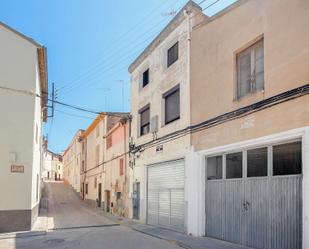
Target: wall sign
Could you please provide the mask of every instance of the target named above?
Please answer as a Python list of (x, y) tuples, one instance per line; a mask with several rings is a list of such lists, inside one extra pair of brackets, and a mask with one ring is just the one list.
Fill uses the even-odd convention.
[(24, 173), (24, 165), (13, 165), (15, 164), (11, 165), (11, 172), (14, 173)]

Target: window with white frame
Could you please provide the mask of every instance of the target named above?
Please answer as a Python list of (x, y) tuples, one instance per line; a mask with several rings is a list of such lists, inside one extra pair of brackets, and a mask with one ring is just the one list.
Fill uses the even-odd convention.
[[(249, 177), (273, 177), (285, 175), (298, 175), (302, 173), (302, 145), (301, 141), (296, 141), (294, 142), (290, 142), (255, 148), (251, 148), (246, 150), (214, 156), (206, 157), (206, 163), (207, 167), (206, 174), (207, 180), (230, 179)], [(272, 157), (272, 160), (267, 160)], [(247, 174), (244, 174), (244, 169)]]
[(243, 51), (237, 54), (236, 58), (237, 62), (237, 98), (243, 97), (251, 93), (264, 89), (264, 43), (262, 39)]

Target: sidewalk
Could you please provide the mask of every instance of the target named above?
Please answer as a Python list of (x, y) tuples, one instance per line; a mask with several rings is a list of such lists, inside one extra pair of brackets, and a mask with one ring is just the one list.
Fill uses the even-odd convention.
[(101, 211), (104, 216), (112, 220), (112, 221), (117, 222), (121, 225), (128, 227), (134, 230), (160, 239), (166, 240), (179, 246), (183, 248), (190, 249), (251, 249), (248, 247), (242, 246), (227, 242), (215, 239), (204, 237), (194, 237), (190, 236), (180, 233), (165, 229), (151, 226), (150, 225), (142, 224), (138, 222), (131, 219), (115, 216), (108, 213), (104, 213)]

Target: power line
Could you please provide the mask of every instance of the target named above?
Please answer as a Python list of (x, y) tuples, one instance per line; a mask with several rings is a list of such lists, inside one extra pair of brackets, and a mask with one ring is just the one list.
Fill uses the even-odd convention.
[(67, 115), (68, 116), (75, 117), (79, 118), (88, 119), (94, 120), (95, 118), (96, 117), (82, 116), (73, 114), (66, 112), (56, 109), (55, 110), (56, 112)]
[[(82, 107), (70, 104), (55, 100), (47, 98), (47, 100), (66, 107), (80, 111), (86, 112), (94, 114), (104, 114), (108, 116), (123, 117), (124, 115), (128, 115), (128, 113), (123, 112), (105, 112), (92, 110), (88, 108), (84, 107)], [(40, 98), (45, 98), (47, 97), (42, 97), (42, 96), (33, 92), (24, 90), (11, 88), (2, 86), (0, 86), (0, 89), (9, 91), (22, 94)]]
[[(167, 19), (165, 18), (147, 30), (147, 32), (145, 32), (138, 36), (134, 38), (134, 40), (138, 40), (155, 28)], [(113, 53), (107, 58), (103, 58), (98, 61), (98, 62), (102, 60), (104, 61), (103, 65), (107, 61), (108, 64), (108, 58), (113, 58), (115, 54), (116, 54), (120, 51), (121, 51), (125, 48), (121, 48), (117, 50), (117, 52)], [(101, 64), (103, 63), (95, 63), (94, 66), (90, 67), (89, 66), (89, 70), (87, 70), (85, 74), (88, 74), (90, 70), (90, 72), (95, 68), (97, 68)], [(120, 39), (116, 39), (120, 41), (124, 40), (124, 38), (123, 36), (118, 38)], [(58, 89), (60, 89), (61, 90), (69, 86), (64, 86)], [(84, 74), (81, 74), (81, 75), (76, 78), (78, 79), (84, 75)], [(145, 25), (145, 22), (138, 22), (141, 24)], [(180, 0), (176, 0), (176, 1), (172, 3), (174, 4)], [(128, 33), (132, 32), (131, 28), (127, 33)], [(68, 83), (75, 83), (73, 82), (77, 80), (74, 80), (70, 82)], [(124, 47), (127, 49), (128, 49), (128, 46)], [(133, 43), (132, 43), (133, 45), (135, 44)], [(162, 6), (161, 4), (160, 6)], [(114, 43), (113, 44), (114, 46)]]
[[(97, 78), (96, 76), (99, 75), (104, 76), (103, 78), (107, 78), (103, 75), (104, 73), (114, 69), (116, 70), (115, 66), (119, 65), (119, 63), (126, 62), (127, 58), (128, 59), (135, 54), (135, 50), (133, 54), (132, 52), (129, 56), (123, 57), (118, 58), (123, 60), (120, 61), (116, 60), (115, 59), (115, 63), (109, 66), (106, 70), (102, 71), (98, 70), (94, 71), (94, 73), (90, 73), (91, 71), (87, 73), (80, 78), (78, 79), (77, 77), (77, 81), (72, 83), (72, 84), (67, 85), (68, 88), (64, 94), (68, 94), (72, 92), (71, 89), (75, 89), (79, 87), (83, 86), (84, 82), (82, 82), (88, 78), (89, 80), (89, 76), (92, 76), (88, 82), (87, 86), (91, 81), (101, 79), (102, 77)], [(217, 0), (215, 1), (204, 8), (201, 10), (203, 11), (211, 7), (220, 1), (221, 0)], [(136, 46), (142, 44), (148, 40), (148, 39), (153, 37), (153, 34), (144, 41), (135, 45), (134, 47), (138, 47)], [(206, 1), (206, 0), (199, 2), (199, 4), (200, 4)], [(191, 18), (195, 17), (198, 13), (191, 17)], [(162, 20), (161, 22), (156, 25), (154, 26), (156, 26), (165, 20)], [(148, 30), (148, 32), (143, 33), (146, 34), (150, 31)], [(125, 53), (123, 53), (123, 55), (128, 55)], [(137, 51), (141, 50), (140, 49), (139, 47)], [(112, 75), (116, 74), (116, 72), (112, 74)], [(119, 70), (118, 68), (117, 73)]]
[(223, 114), (208, 120), (206, 120), (198, 124), (189, 126), (184, 128), (168, 134), (154, 140), (136, 146), (137, 150), (143, 149), (147, 149), (155, 146), (159, 144), (163, 144), (180, 138), (189, 134), (201, 131), (220, 124), (226, 122), (248, 115), (253, 113), (273, 106), (296, 98), (300, 97), (304, 95), (309, 94), (309, 84), (302, 86), (274, 96), (236, 110)]

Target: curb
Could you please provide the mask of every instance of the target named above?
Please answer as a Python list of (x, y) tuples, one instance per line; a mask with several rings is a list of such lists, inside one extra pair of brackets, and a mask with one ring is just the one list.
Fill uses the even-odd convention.
[(144, 231), (136, 228), (131, 227), (129, 227), (133, 230), (152, 237), (167, 241), (168, 242), (172, 244), (178, 245), (180, 247), (187, 249), (194, 249), (194, 248), (182, 242), (175, 240), (171, 240), (165, 237), (160, 236), (155, 234)]
[(0, 240), (6, 239), (17, 238), (21, 238), (37, 236), (43, 236), (47, 234), (47, 232), (45, 231), (30, 231), (28, 232), (18, 232), (2, 234), (0, 236)]
[(120, 226), (120, 224), (108, 224), (104, 225), (91, 225), (83, 226), (67, 227), (59, 228), (55, 228), (49, 229), (53, 231), (62, 230), (77, 229), (91, 228), (95, 228), (108, 227)]

